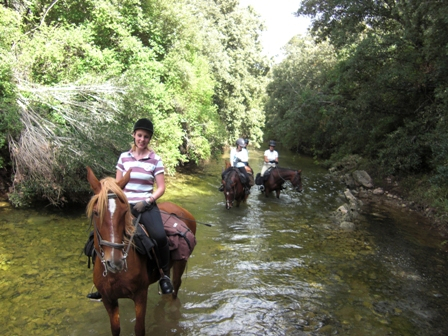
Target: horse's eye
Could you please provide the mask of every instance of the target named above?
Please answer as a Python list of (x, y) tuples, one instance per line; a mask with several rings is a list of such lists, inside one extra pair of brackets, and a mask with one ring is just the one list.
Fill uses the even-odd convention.
[(95, 210), (94, 209), (93, 214), (96, 218), (97, 217), (99, 216), (98, 212)]

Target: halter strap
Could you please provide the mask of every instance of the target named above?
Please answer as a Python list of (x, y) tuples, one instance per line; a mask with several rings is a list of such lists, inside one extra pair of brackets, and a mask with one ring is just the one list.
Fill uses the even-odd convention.
[[(104, 252), (101, 246), (107, 246), (116, 249), (123, 249), (126, 245), (123, 243), (117, 243), (111, 242), (107, 240), (102, 239), (102, 237), (97, 227), (96, 223), (93, 219), (93, 214), (91, 217), (91, 226), (93, 224), (94, 230), (97, 236), (98, 244), (100, 251), (97, 250), (94, 243), (94, 249), (96, 253), (100, 259), (104, 267), (103, 277), (107, 275), (107, 268), (105, 264), (106, 262), (104, 258)], [(123, 251), (123, 257), (125, 265), (125, 269), (127, 268), (127, 264), (126, 259), (128, 255), (136, 230), (136, 228), (141, 218), (141, 214), (139, 214), (135, 221), (134, 225), (134, 229), (127, 246), (125, 251)], [(114, 199), (118, 196), (114, 193), (108, 193), (108, 199)]]

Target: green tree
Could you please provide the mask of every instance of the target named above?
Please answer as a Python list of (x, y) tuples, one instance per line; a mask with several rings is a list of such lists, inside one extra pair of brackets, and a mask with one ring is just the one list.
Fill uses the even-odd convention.
[(339, 102), (342, 120), (345, 126), (345, 134), (337, 136), (338, 154), (354, 152), (373, 159), (384, 166), (389, 173), (407, 173), (431, 169), (445, 160), (434, 160), (434, 145), (428, 140), (442, 129), (438, 126), (444, 117), (441, 106), (446, 106), (445, 95), (441, 94), (446, 88), (447, 55), (443, 51), (448, 44), (448, 39), (441, 29), (446, 24), (447, 4), (441, 2), (391, 1), (350, 1), (336, 0), (326, 1), (304, 0), (297, 14), (312, 16), (313, 20), (313, 33), (320, 41), (327, 40), (335, 46), (339, 61), (329, 83), (334, 94), (342, 98)]
[[(99, 175), (113, 175), (118, 154), (129, 147), (131, 140), (130, 131), (136, 119), (146, 117), (152, 119), (156, 129), (152, 144), (164, 160), (167, 172), (171, 174), (179, 163), (190, 161), (200, 162), (219, 152), (228, 137), (225, 129), (232, 129), (237, 136), (253, 134), (260, 139), (264, 116), (260, 107), (263, 79), (257, 36), (256, 15), (245, 16), (231, 3), (229, 8), (235, 11), (229, 21), (223, 15), (218, 23), (207, 11), (197, 17), (199, 9), (216, 10), (218, 14), (226, 4), (217, 2), (207, 7), (208, 2), (161, 0), (140, 1), (134, 0), (121, 1), (33, 0), (35, 1), (7, 3), (12, 9), (1, 8), (17, 19), (5, 22), (8, 30), (15, 31), (1, 47), (0, 54), (10, 65), (2, 65), (0, 73), (2, 85), (8, 95), (3, 95), (0, 104), (5, 107), (10, 99), (16, 103), (10, 105), (8, 120), (15, 121), (16, 132), (12, 123), (4, 123), (15, 170), (14, 190), (10, 197), (15, 205), (25, 205), (36, 199), (45, 199), (54, 204), (82, 200), (88, 187), (85, 181), (85, 165), (91, 165)], [(236, 66), (222, 67), (223, 62), (235, 62)], [(219, 40), (214, 41), (213, 34), (221, 35)], [(231, 89), (222, 92), (223, 83)], [(245, 28), (245, 18), (250, 24)], [(228, 120), (234, 114), (236, 120)]]
[(15, 12), (4, 7), (0, 6), (0, 96), (0, 153), (3, 153), (0, 157), (0, 169), (9, 164), (9, 160), (6, 159), (8, 151), (7, 148), (8, 139), (17, 135), (20, 130), (20, 119), (18, 114), (16, 113), (17, 109), (16, 99), (17, 87), (13, 80), (14, 76), (14, 57), (11, 51), (11, 47), (18, 38), (20, 34), (19, 25), (20, 16)]
[(339, 127), (330, 116), (336, 112), (334, 108), (335, 97), (329, 95), (325, 87), (328, 80), (327, 76), (336, 62), (333, 48), (326, 43), (316, 44), (309, 38), (303, 38), (297, 36), (292, 38), (285, 47), (286, 56), (284, 60), (273, 67), (271, 74), (272, 79), (267, 87), (268, 97), (266, 104), (267, 127), (268, 131), (267, 136), (280, 140), (286, 146), (290, 148), (296, 148), (308, 154), (319, 156), (324, 156), (332, 151), (334, 128)]
[(209, 60), (216, 84), (214, 99), (221, 120), (225, 126), (228, 143), (233, 144), (236, 138), (243, 136), (251, 139), (251, 143), (262, 141), (265, 120), (263, 108), (263, 102), (264, 90), (267, 83), (266, 76), (269, 69), (269, 62), (262, 54), (262, 47), (260, 41), (260, 33), (265, 29), (258, 15), (251, 7), (240, 9), (238, 0), (215, 0), (211, 2), (203, 1), (193, 2), (196, 13), (201, 13), (203, 17), (202, 27), (207, 27), (202, 30), (202, 37), (204, 41), (203, 52)]

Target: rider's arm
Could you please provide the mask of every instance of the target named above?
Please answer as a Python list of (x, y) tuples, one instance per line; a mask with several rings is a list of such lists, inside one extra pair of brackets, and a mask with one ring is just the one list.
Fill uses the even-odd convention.
[(121, 170), (117, 169), (116, 172), (116, 180), (117, 182), (121, 180), (123, 177), (123, 172)]
[(149, 204), (149, 202), (153, 202), (155, 201), (163, 195), (165, 191), (165, 183), (164, 174), (162, 173), (160, 173), (155, 176), (155, 180), (157, 187), (157, 188), (152, 194), (147, 201)]

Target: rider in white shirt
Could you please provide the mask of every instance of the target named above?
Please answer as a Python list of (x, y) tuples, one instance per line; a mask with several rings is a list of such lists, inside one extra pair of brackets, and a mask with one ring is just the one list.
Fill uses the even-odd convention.
[[(245, 186), (246, 193), (250, 193), (250, 183), (251, 181), (245, 167), (249, 165), (248, 162), (249, 158), (247, 149), (245, 148), (246, 144), (244, 138), (239, 138), (236, 142), (236, 148), (232, 148), (230, 152), (230, 161), (231, 167), (226, 170), (222, 173), (222, 178), (224, 181), (224, 177), (230, 168), (235, 167), (245, 176), (246, 181)], [(224, 191), (224, 185), (220, 185), (219, 191)]]
[[(275, 149), (276, 143), (274, 140), (271, 140), (269, 144), (269, 149), (264, 152), (264, 162), (260, 174), (262, 178), (264, 174), (268, 169), (275, 167), (278, 163), (278, 153)], [(264, 186), (262, 185), (261, 184), (260, 189), (262, 191), (264, 190)]]

